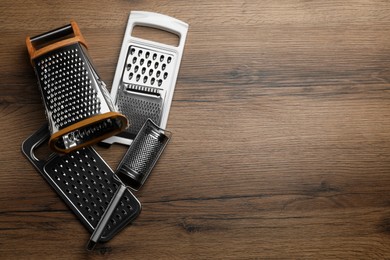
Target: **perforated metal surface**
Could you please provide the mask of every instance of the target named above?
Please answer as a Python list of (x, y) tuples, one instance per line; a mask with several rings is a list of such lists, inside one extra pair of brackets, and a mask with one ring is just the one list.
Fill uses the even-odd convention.
[(174, 61), (175, 56), (172, 54), (154, 50), (139, 46), (133, 45), (129, 47), (127, 59), (123, 75), (123, 82), (136, 85), (141, 85), (147, 87), (157, 87), (162, 88), (166, 87), (168, 83), (166, 82), (169, 76), (173, 73)]
[[(120, 183), (114, 176), (113, 172), (110, 168), (93, 148), (89, 147), (61, 156), (57, 154), (52, 154), (48, 160), (41, 160), (36, 158), (34, 151), (38, 146), (47, 142), (50, 136), (47, 125), (44, 125), (37, 131), (23, 142), (22, 146), (22, 150), (24, 154), (36, 168), (40, 174), (64, 201), (91, 233), (94, 231), (103, 213), (107, 207)], [(126, 189), (100, 240), (107, 241), (111, 238), (124, 227), (138, 216), (141, 210), (141, 205), (131, 192)]]
[[(60, 194), (68, 205), (79, 213), (92, 228), (96, 227), (101, 217), (119, 185), (119, 181), (115, 179), (112, 170), (105, 164), (97, 153), (90, 148), (85, 148), (63, 156), (56, 156), (47, 163), (44, 168), (45, 173), (56, 187), (60, 190), (62, 194)], [(131, 220), (139, 209), (137, 201), (131, 193), (127, 191), (121, 200), (103, 234), (103, 237), (109, 237), (130, 220)]]
[(54, 122), (56, 127), (60, 129), (96, 114), (101, 110), (101, 103), (96, 89), (93, 85), (94, 83), (91, 79), (92, 76), (86, 65), (86, 58), (79, 44), (74, 44), (69, 46), (60, 48), (41, 56), (34, 60), (37, 74), (40, 82), (42, 94), (45, 100), (48, 115)]
[(128, 119), (130, 123), (130, 127), (126, 131), (135, 137), (145, 122), (149, 118), (158, 124), (160, 123), (162, 108), (162, 99), (158, 98), (151, 98), (143, 96), (129, 94), (128, 92), (121, 92), (117, 100), (118, 106), (120, 110)]
[(153, 168), (170, 139), (170, 132), (162, 130), (149, 120), (148, 120), (139, 132), (125, 155), (118, 168), (117, 174), (123, 182), (135, 189), (138, 189), (143, 184)]

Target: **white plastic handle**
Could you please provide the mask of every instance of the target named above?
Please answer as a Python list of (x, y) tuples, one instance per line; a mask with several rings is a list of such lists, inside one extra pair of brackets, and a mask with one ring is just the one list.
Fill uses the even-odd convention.
[(188, 24), (175, 18), (165, 15), (157, 13), (152, 12), (140, 11), (133, 11), (130, 13), (129, 20), (126, 34), (130, 36), (135, 26), (142, 26), (154, 28), (170, 32), (179, 36), (179, 44), (176, 48), (183, 49), (184, 47), (185, 41), (188, 29)]

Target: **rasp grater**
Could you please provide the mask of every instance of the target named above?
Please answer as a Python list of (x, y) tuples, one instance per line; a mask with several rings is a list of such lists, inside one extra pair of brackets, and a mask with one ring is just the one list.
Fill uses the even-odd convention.
[(26, 43), (31, 61), (35, 71), (45, 107), (51, 135), (49, 142), (51, 149), (59, 153), (67, 153), (85, 146), (90, 145), (120, 132), (126, 128), (128, 123), (126, 117), (117, 111), (114, 106), (103, 81), (99, 77), (88, 56), (86, 43), (76, 23), (71, 21), (71, 24), (31, 38), (27, 36)]
[[(126, 115), (130, 123), (130, 127), (128, 129), (117, 136), (104, 140), (104, 143), (109, 144), (116, 142), (129, 145), (148, 118), (152, 119), (156, 124), (162, 128), (166, 128), (169, 113), (183, 52), (188, 28), (188, 24), (174, 18), (164, 15), (150, 12), (132, 11), (130, 14), (115, 74), (111, 91), (111, 96), (119, 111)], [(179, 38), (179, 42), (178, 46), (173, 46), (132, 36), (133, 30), (135, 26), (151, 27), (176, 34)]]
[[(22, 151), (42, 176), (56, 192), (90, 232), (94, 231), (99, 221), (117, 190), (121, 186), (121, 182), (114, 175), (112, 170), (92, 147), (86, 147), (61, 156), (54, 153), (46, 160), (41, 160), (36, 157), (34, 151), (43, 143), (48, 140), (50, 135), (46, 124), (35, 133), (24, 141), (22, 145)], [(141, 210), (141, 204), (127, 188), (121, 196), (117, 205), (103, 232), (100, 241), (106, 242), (139, 215)]]

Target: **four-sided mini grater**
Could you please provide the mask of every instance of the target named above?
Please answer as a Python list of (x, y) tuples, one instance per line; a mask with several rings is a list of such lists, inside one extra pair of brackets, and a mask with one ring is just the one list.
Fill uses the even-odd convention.
[(27, 37), (26, 42), (31, 61), (37, 75), (51, 134), (49, 145), (55, 152), (66, 153), (97, 142), (123, 131), (127, 126), (128, 122), (125, 116), (116, 111), (104, 83), (99, 77), (88, 56), (86, 43), (75, 21), (65, 26), (32, 38)]
[[(111, 92), (111, 96), (119, 111), (126, 115), (130, 123), (130, 127), (118, 136), (114, 136), (103, 141), (107, 144), (115, 143), (130, 144), (148, 118), (162, 128), (166, 128), (169, 113), (182, 56), (188, 28), (188, 24), (174, 18), (164, 15), (150, 12), (132, 11), (130, 14), (119, 58)], [(135, 26), (148, 27), (158, 29), (172, 33), (179, 37), (179, 42), (178, 47), (139, 38), (132, 35)]]

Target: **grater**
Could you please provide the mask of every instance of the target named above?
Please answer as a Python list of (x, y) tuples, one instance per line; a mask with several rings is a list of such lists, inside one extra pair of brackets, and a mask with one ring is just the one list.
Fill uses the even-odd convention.
[[(111, 97), (120, 112), (126, 115), (131, 125), (128, 129), (117, 136), (114, 136), (104, 140), (104, 143), (111, 144), (115, 142), (129, 145), (148, 118), (152, 119), (156, 124), (162, 128), (166, 128), (170, 108), (184, 48), (188, 28), (188, 24), (174, 18), (164, 15), (150, 12), (132, 11), (130, 14), (122, 45), (120, 54), (111, 90)], [(176, 34), (179, 38), (179, 42), (178, 46), (173, 46), (132, 36), (133, 30), (135, 26), (151, 27)]]
[(132, 189), (137, 190), (143, 185), (159, 158), (169, 141), (172, 135), (170, 131), (164, 130), (148, 119), (144, 124), (119, 164), (115, 174), (120, 178), (122, 182), (131, 187)]
[(102, 233), (108, 224), (113, 213), (119, 202), (119, 200), (127, 189), (125, 185), (130, 186), (133, 190), (138, 190), (144, 183), (154, 167), (169, 141), (171, 137), (171, 133), (160, 128), (149, 119), (144, 124), (122, 159), (115, 173), (119, 177), (123, 184), (118, 188), (116, 192), (94, 231), (87, 245), (87, 250), (92, 250), (100, 239)]
[(117, 111), (114, 106), (104, 83), (97, 74), (87, 53), (87, 45), (84, 38), (81, 34), (76, 22), (71, 22), (71, 24), (31, 38), (27, 36), (26, 43), (32, 65), (37, 76), (51, 134), (49, 145), (51, 149), (59, 153), (67, 153), (85, 146), (90, 145), (110, 136), (118, 133), (126, 128), (128, 123), (126, 117)]
[[(47, 124), (39, 129), (39, 130), (24, 141), (22, 145), (22, 150), (25, 155), (36, 168), (42, 176), (63, 200), (79, 219), (84, 226), (92, 233), (95, 229), (99, 221), (117, 190), (121, 186), (121, 182), (114, 175), (112, 170), (92, 147), (85, 147), (67, 154), (61, 156), (54, 153), (46, 160), (41, 160), (36, 157), (34, 152), (37, 147), (49, 139), (50, 135)], [(102, 233), (100, 241), (106, 242), (140, 214), (141, 208), (141, 204), (127, 188), (120, 197), (111, 217)]]

